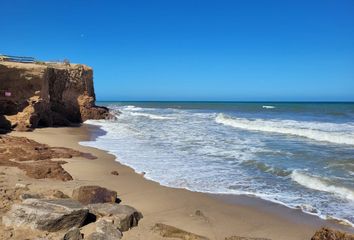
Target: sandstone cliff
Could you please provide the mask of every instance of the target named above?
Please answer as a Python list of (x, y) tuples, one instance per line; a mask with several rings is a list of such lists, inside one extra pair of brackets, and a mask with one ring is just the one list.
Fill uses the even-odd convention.
[(0, 62), (0, 129), (14, 129), (24, 131), (38, 127), (57, 126), (66, 126), (72, 123), (80, 123), (88, 119), (100, 119), (108, 117), (109, 113), (107, 108), (95, 106), (95, 96), (93, 82), (93, 72), (91, 68), (87, 66), (79, 64), (49, 63), (30, 63)]

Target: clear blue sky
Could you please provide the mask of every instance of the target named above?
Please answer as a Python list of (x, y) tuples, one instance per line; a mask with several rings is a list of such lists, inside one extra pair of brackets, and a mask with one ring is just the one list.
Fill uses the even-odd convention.
[(186, 0), (134, 1), (75, 0), (71, 1), (31, 0), (10, 0), (1, 2), (0, 41), (0, 53), (33, 56), (42, 60), (69, 59), (73, 62), (84, 63), (93, 67), (97, 100), (281, 100), (321, 100), (354, 101), (354, 0), (299, 0), (295, 1), (249, 0)]

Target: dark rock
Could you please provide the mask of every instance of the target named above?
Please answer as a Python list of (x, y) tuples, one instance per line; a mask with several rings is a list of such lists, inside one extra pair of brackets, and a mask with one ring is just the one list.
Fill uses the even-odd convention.
[(87, 204), (102, 203), (110, 202), (112, 203), (116, 202), (117, 196), (117, 192), (109, 190), (105, 188), (98, 186), (81, 186), (73, 191), (72, 197), (83, 204)]
[(352, 234), (342, 232), (328, 228), (324, 227), (314, 233), (316, 234), (310, 239), (313, 240), (354, 240), (354, 235)]
[[(2, 115), (0, 115), (0, 134), (3, 133), (5, 133), (11, 130), (11, 122), (9, 121)], [(1, 105), (1, 101), (0, 103)], [(1, 111), (0, 113), (1, 114)]]
[(53, 232), (63, 230), (67, 230), (73, 227), (80, 227), (85, 220), (88, 213), (88, 209), (84, 208), (81, 204), (76, 201), (69, 199), (57, 199), (53, 200), (33, 199), (26, 199), (20, 204), (14, 204), (11, 209), (3, 218), (3, 224), (6, 226), (25, 227)]
[(118, 171), (112, 171), (111, 174), (114, 175), (119, 175)]
[(105, 217), (110, 220), (111, 220), (114, 225), (123, 232), (128, 230), (133, 227), (137, 226), (139, 221), (143, 216), (143, 215), (134, 208), (130, 206), (117, 204), (113, 203), (102, 203), (98, 204), (91, 204), (87, 206), (89, 209), (90, 213), (94, 214), (97, 217)]

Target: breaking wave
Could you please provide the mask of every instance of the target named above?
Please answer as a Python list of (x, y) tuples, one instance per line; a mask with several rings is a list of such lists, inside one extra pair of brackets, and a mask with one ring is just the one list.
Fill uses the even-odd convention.
[(228, 117), (221, 113), (216, 116), (215, 120), (216, 122), (225, 125), (237, 128), (254, 131), (260, 131), (274, 133), (287, 134), (299, 136), (304, 137), (318, 141), (322, 141), (334, 143), (339, 144), (345, 144), (354, 145), (354, 125), (346, 124), (341, 124), (317, 122), (311, 122), (288, 120), (281, 120), (275, 119), (271, 120), (257, 119), (252, 120), (245, 118), (234, 118)]
[(336, 185), (332, 184), (326, 180), (317, 176), (312, 176), (301, 172), (297, 170), (294, 170), (291, 174), (291, 179), (301, 185), (311, 189), (332, 193), (342, 198), (343, 198), (354, 201), (354, 191), (344, 187), (338, 186), (334, 186)]
[(269, 105), (266, 105), (262, 106), (262, 108), (267, 109), (273, 109), (276, 107), (274, 106)]
[(157, 115), (153, 114), (144, 113), (130, 112), (129, 114), (133, 115), (134, 116), (141, 116), (149, 118), (155, 120), (163, 120), (174, 119), (174, 117), (166, 116)]

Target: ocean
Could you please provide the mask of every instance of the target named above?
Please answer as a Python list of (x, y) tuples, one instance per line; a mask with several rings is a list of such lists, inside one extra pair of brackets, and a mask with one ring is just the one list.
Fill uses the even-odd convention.
[(354, 220), (354, 103), (337, 103), (223, 102), (101, 102), (97, 104), (107, 106), (117, 116), (117, 120), (90, 120), (85, 123), (99, 126), (107, 133), (91, 141), (81, 142), (82, 145), (104, 149), (117, 156), (120, 162), (133, 168), (137, 172), (145, 172), (145, 177), (166, 186), (181, 188), (207, 193), (246, 194), (282, 204), (292, 208), (299, 208), (306, 212), (325, 218), (331, 218), (343, 220), (353, 226)]

